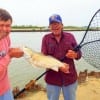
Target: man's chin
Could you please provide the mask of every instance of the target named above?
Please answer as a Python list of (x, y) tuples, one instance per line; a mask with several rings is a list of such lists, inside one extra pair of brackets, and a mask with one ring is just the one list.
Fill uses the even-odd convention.
[(54, 33), (55, 36), (60, 36), (60, 34), (58, 33)]
[(9, 33), (2, 33), (2, 35), (0, 36), (0, 40), (1, 39), (7, 36)]

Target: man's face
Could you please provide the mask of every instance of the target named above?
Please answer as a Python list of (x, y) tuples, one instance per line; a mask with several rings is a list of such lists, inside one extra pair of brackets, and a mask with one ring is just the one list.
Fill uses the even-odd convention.
[(63, 28), (63, 24), (61, 23), (56, 22), (52, 22), (49, 27), (52, 33), (56, 36), (62, 35), (61, 34)]
[(3, 21), (5, 20), (0, 20), (0, 39), (4, 38), (6, 36), (10, 33), (11, 29), (11, 24), (12, 24), (11, 20)]

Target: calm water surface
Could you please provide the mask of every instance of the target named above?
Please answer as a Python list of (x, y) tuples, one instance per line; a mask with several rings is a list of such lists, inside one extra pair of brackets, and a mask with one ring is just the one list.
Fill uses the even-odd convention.
[[(18, 87), (23, 88), (25, 85), (26, 84), (31, 80), (35, 79), (45, 71), (45, 69), (42, 69), (36, 68), (32, 66), (23, 58), (24, 57), (18, 59), (14, 58), (13, 57), (12, 61), (9, 66), (9, 74), (11, 82), (12, 88), (16, 86), (20, 86)], [(42, 37), (47, 33), (43, 32), (12, 32), (11, 35), (12, 47), (20, 47), (24, 45), (25, 46), (31, 47), (33, 49), (40, 52)], [(82, 58), (81, 60), (77, 61), (75, 61), (76, 66), (77, 70), (77, 72), (78, 72), (85, 69), (92, 70), (98, 70), (96, 69), (90, 65), (86, 63)], [(74, 35), (78, 43), (80, 42), (83, 36), (84, 32), (72, 32)], [(42, 77), (38, 82), (38, 83), (44, 85), (45, 87), (45, 83)]]

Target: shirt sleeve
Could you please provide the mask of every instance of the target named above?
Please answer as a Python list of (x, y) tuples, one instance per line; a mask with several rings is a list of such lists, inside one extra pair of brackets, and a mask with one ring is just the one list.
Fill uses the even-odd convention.
[[(72, 40), (73, 48), (74, 48), (78, 45), (76, 40), (74, 36), (72, 34)], [(82, 55), (82, 54), (81, 50), (78, 50), (77, 52), (77, 56), (76, 60), (80, 59)]]
[(41, 52), (46, 55), (47, 55), (47, 44), (46, 39), (47, 41), (46, 36), (44, 36), (42, 40)]

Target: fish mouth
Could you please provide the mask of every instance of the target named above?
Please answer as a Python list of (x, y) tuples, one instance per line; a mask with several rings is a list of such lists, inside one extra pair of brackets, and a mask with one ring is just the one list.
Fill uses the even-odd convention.
[(26, 58), (30, 58), (31, 57), (27, 50), (27, 46), (23, 46), (22, 49), (24, 53), (24, 57)]

